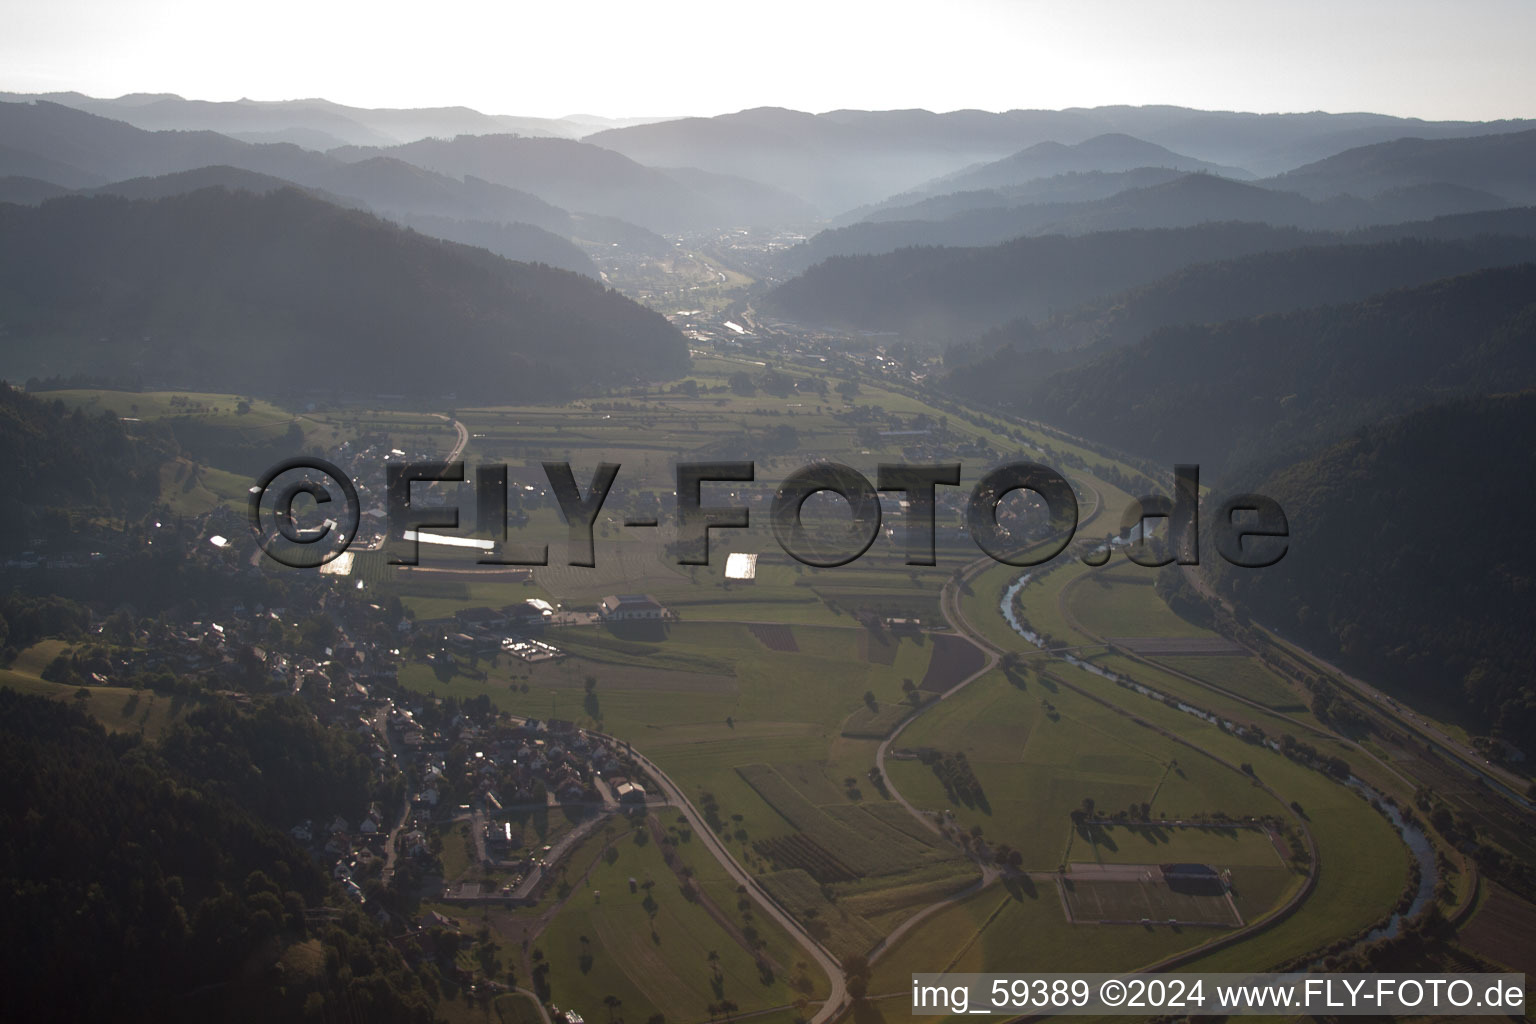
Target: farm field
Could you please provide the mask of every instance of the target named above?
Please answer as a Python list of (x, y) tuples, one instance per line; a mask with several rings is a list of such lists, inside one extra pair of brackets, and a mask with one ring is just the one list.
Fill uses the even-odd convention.
[(1087, 631), (1099, 637), (1197, 637), (1210, 635), (1208, 631), (1177, 616), (1157, 597), (1153, 588), (1156, 571), (1131, 564), (1111, 563), (1111, 567), (1077, 576), (1062, 592), (1068, 614)]
[(1232, 721), (1257, 725), (1269, 733), (1293, 733), (1313, 741), (1336, 742), (1306, 708), (1284, 710), (1270, 709), (1261, 704), (1249, 703), (1237, 695), (1219, 690), (1220, 682), (1206, 682), (1182, 677), (1165, 667), (1162, 661), (1141, 661), (1124, 655), (1098, 652), (1085, 659), (1094, 665), (1132, 679), (1155, 690)]
[[(183, 456), (161, 465), (160, 499), (174, 514), (197, 515), (221, 505), (243, 513), (251, 484), (260, 473), (279, 460), (366, 436), (382, 437), (387, 444), (413, 451), (447, 451), (455, 436), (448, 421), (436, 413), (351, 408), (290, 410), (263, 399), (232, 394), (173, 391), (128, 391), (97, 389), (65, 389), (42, 392), (48, 399), (93, 414), (105, 412), (123, 419), (132, 434), (137, 423), (153, 423), (167, 427), (183, 449)], [(384, 470), (378, 466), (377, 483), (381, 488)]]
[[(858, 805), (847, 805), (817, 766), (753, 764), (735, 768), (744, 781), (789, 824), (792, 833), (759, 842), (757, 849), (779, 869), (802, 868), (820, 883), (849, 882), (862, 878), (900, 873), (949, 854), (930, 843), (888, 825), (873, 811)], [(820, 805), (813, 802), (806, 789), (828, 802)], [(798, 777), (798, 786), (784, 776)]]
[[(686, 830), (642, 815), (615, 818), (577, 844), (553, 885), (535, 906), (514, 910), (457, 906), (427, 900), (421, 905), (456, 922), (465, 933), (486, 936), (486, 943), (460, 952), (466, 968), (514, 972), (520, 985), (533, 990), (547, 983), (546, 998), (563, 1008), (604, 1012), (605, 996), (614, 996), (616, 1013), (673, 1014), (687, 1020), (697, 1013), (689, 1004), (730, 1000), (745, 1008), (786, 1007), (761, 1017), (776, 1024), (790, 1024), (789, 1004), (800, 998), (813, 1000), (826, 996), (825, 981), (803, 960), (803, 952), (777, 924), (756, 914), (754, 904), (744, 904), (720, 866)], [(523, 1013), (523, 1008), (496, 1000), (496, 1010)]]
[(1144, 927), (1148, 925), (1236, 927), (1243, 922), (1224, 894), (1180, 892), (1158, 879), (1155, 866), (1151, 866), (1136, 879), (1104, 880), (1090, 875), (1079, 877), (1076, 865), (1072, 865), (1068, 875), (1058, 881), (1074, 925), (1100, 924), (1107, 928), (1124, 927)]
[(1160, 664), (1191, 675), (1276, 710), (1288, 712), (1305, 711), (1304, 696), (1288, 685), (1256, 659), (1248, 657), (1204, 656), (1194, 657), (1161, 656), (1154, 659)]
[(1037, 676), (1020, 688), (997, 671), (983, 678), (917, 720), (899, 735), (895, 749), (926, 747), (964, 753), (980, 783), (987, 805), (966, 806), (951, 799), (932, 771), (916, 760), (888, 760), (888, 770), (902, 793), (922, 808), (951, 811), (962, 828), (980, 826), (989, 842), (1002, 842), (1020, 851), (1027, 869), (1050, 870), (1062, 862), (1072, 835), (1071, 812), (1090, 799), (1107, 813), (1145, 802), (1152, 804), (1154, 816), (1169, 808), (1164, 789), (1178, 794), (1173, 811), (1188, 814), (1224, 809), (1229, 814), (1278, 813), (1282, 808), (1244, 777), (1045, 678)]
[(846, 720), (841, 729), (841, 735), (850, 738), (883, 739), (902, 721), (915, 710), (913, 705), (904, 703), (890, 703), (882, 705), (877, 704), (874, 709), (865, 706), (858, 709)]
[[(620, 999), (625, 1015), (642, 1020), (656, 1012), (675, 1020), (693, 1019), (706, 1004), (728, 999), (747, 1012), (793, 1003), (795, 992), (790, 983), (794, 964), (780, 964), (778, 970), (760, 968), (754, 957), (724, 931), (696, 899), (688, 897), (655, 841), (636, 842), (636, 836), (647, 832), (643, 823), (626, 822), (614, 831), (606, 852), (599, 857), (590, 874), (573, 885), (569, 898), (537, 943), (548, 963), (551, 1000), (557, 1005), (597, 1017), (608, 994)], [(656, 884), (630, 890), (629, 879)], [(572, 863), (584, 862), (579, 851)]]
[(1350, 790), (1269, 750), (1260, 750), (1212, 726), (1143, 698), (1145, 706), (1135, 705), (1137, 713), (1151, 721), (1174, 725), (1174, 719), (1183, 717), (1182, 734), (1211, 753), (1234, 760), (1244, 756), (1252, 761), (1257, 775), (1287, 799), (1302, 807), (1320, 856), (1314, 886), (1298, 913), (1236, 946), (1193, 961), (1189, 970), (1243, 970), (1262, 963), (1277, 963), (1327, 943), (1329, 935), (1349, 934), (1374, 922), (1387, 912), (1406, 884), (1408, 855), (1391, 826)]
[[(1033, 699), (1048, 680), (1030, 681), (1032, 701), (1005, 702), (1010, 683), (988, 676), (938, 708), (908, 727), (898, 743), (949, 742), (966, 751), (990, 802), (992, 790), (1008, 793), (989, 814), (950, 803), (932, 773), (915, 761), (888, 762), (893, 780), (919, 806), (952, 809), (961, 827), (980, 825), (989, 842), (1007, 842), (1022, 852), (1025, 866), (1052, 871), (1065, 859), (1071, 834), (1068, 813), (1091, 795), (1099, 808), (1115, 809), (1135, 798), (1152, 803), (1152, 814), (1186, 815), (1220, 809), (1232, 815), (1285, 813), (1277, 802), (1239, 773), (1216, 765), (1192, 772), (1201, 759), (1195, 750), (1181, 744), (1156, 751), (1161, 737), (1118, 716), (1119, 723), (1094, 722), (1093, 715), (1113, 713), (1062, 688)], [(1252, 760), (1258, 776), (1304, 808), (1324, 866), (1302, 911), (1234, 949), (1211, 955), (1208, 962), (1249, 966), (1261, 962), (1276, 962), (1376, 920), (1405, 884), (1406, 854), (1388, 824), (1377, 815), (1362, 815), (1359, 798), (1318, 773), (1239, 740), (1206, 723), (1081, 672), (1053, 669), (1058, 675), (1125, 705), (1147, 723), (1177, 731), (1199, 748), (1223, 758)], [(1034, 770), (1023, 760), (1048, 722), (1040, 699), (1050, 702), (1065, 722), (1110, 729), (1129, 727), (1153, 737), (1137, 771), (1135, 759), (1121, 762), (1119, 774), (1095, 780), (1087, 764), (1055, 775)], [(1250, 878), (1246, 884), (1266, 903), (1291, 885), (1283, 876)], [(988, 730), (983, 721), (1007, 738), (1006, 760), (988, 764)], [(1045, 822), (1054, 818), (1063, 822), (1057, 830), (1009, 828), (1011, 821)], [(1005, 790), (987, 782), (1001, 769), (1014, 784)], [(1159, 764), (1167, 770), (1176, 761), (1160, 783), (1153, 778)], [(1123, 735), (1110, 749), (1126, 749)]]
[(242, 475), (200, 465), (185, 459), (178, 459), (163, 463), (160, 473), (160, 496), (174, 514), (195, 515), (209, 511), (222, 504), (238, 511), (244, 510), (251, 481)]
[[(1270, 736), (1294, 735), (1331, 755), (1343, 756), (1359, 777), (1380, 791), (1405, 800), (1412, 792), (1403, 789), (1403, 780), (1361, 747), (1327, 730), (1309, 710), (1271, 711), (1249, 704), (1197, 682), (1174, 675), (1156, 662), (1139, 662), (1120, 655), (1094, 654), (1087, 660), (1095, 665), (1133, 679), (1164, 694), (1233, 722), (1263, 729)], [(1095, 692), (1107, 694), (1121, 688), (1096, 676), (1090, 685), (1097, 688)]]
[[(536, 717), (567, 717), (636, 743), (719, 821), (737, 859), (760, 873), (814, 865), (832, 849), (851, 869), (821, 873), (823, 881), (849, 883), (871, 876), (906, 885), (911, 874), (958, 857), (951, 847), (940, 846), (898, 806), (882, 798), (866, 776), (873, 763), (873, 747), (839, 739), (846, 718), (868, 708), (867, 695), (880, 708), (902, 709), (902, 682), (921, 679), (936, 648), (931, 638), (904, 638), (879, 646), (891, 664), (867, 661), (864, 628), (782, 626), (773, 634), (780, 651), (765, 647), (747, 626), (723, 623), (683, 622), (669, 625), (664, 639), (646, 642), (613, 638), (602, 627), (552, 632), (554, 642), (588, 655), (536, 666), (483, 663), (477, 670), (461, 663), (446, 682), (420, 664), (401, 671), (401, 681), (422, 691), (466, 697), (484, 693), (511, 712)], [(568, 643), (566, 636), (583, 635), (582, 642)], [(585, 687), (587, 677), (596, 681), (590, 694)], [(485, 680), (464, 674), (485, 671)]]
[[(63, 402), (66, 406), (82, 408), (86, 413), (107, 412), (118, 417), (141, 420), (187, 417), (213, 425), (234, 426), (253, 431), (266, 431), (285, 426), (293, 418), (292, 414), (267, 401), (228, 394), (162, 391), (123, 391), (79, 389), (45, 391), (49, 399)], [(240, 402), (245, 402), (248, 407), (245, 413), (238, 412)]]
[[(1098, 825), (1086, 838), (1081, 830), (1075, 833), (1066, 856), (1069, 863), (1088, 862), (1105, 865), (1181, 863), (1205, 863), (1220, 872), (1230, 872), (1232, 902), (1243, 921), (1250, 921), (1275, 908), (1301, 884), (1305, 876), (1289, 865), (1280, 852), (1286, 847), (1285, 839), (1273, 840), (1266, 832), (1252, 828), (1152, 825)], [(1224, 911), (1216, 920), (1225, 920)]]
[(1211, 939), (1216, 930), (1073, 925), (1066, 917), (1054, 882), (1038, 883), (1027, 880), (1014, 892), (997, 884), (937, 913), (881, 957), (872, 971), (869, 990), (873, 995), (901, 994), (880, 1005), (886, 1019), (895, 1020), (909, 1016), (912, 972), (1007, 972), (1093, 970), (1113, 971), (1151, 962)]
[(655, 823), (649, 826), (653, 835), (665, 825), (665, 834), (673, 838), (677, 869), (687, 871), (704, 896), (747, 937), (751, 928), (764, 944), (761, 951), (779, 973), (786, 977), (797, 998), (817, 999), (825, 997), (828, 983), (826, 977), (809, 963), (804, 950), (777, 924), (761, 915), (754, 903), (743, 904), (743, 894), (721, 865), (685, 827), (668, 823), (668, 811), (660, 810), (654, 814)]
[(1476, 911), (1468, 924), (1461, 928), (1458, 934), (1458, 944), (1481, 957), (1528, 975), (1536, 973), (1536, 951), (1529, 940), (1536, 926), (1536, 907), (1495, 883), (1485, 882), (1486, 890)]
[(965, 638), (949, 634), (938, 634), (933, 637), (933, 656), (918, 688), (926, 693), (941, 695), (973, 675), (985, 665), (985, 655)]

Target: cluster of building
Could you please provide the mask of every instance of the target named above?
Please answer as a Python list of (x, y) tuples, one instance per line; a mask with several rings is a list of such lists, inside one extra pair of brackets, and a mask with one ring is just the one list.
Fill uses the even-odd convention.
[[(377, 793), (404, 773), (409, 792), (403, 806), (353, 808), (330, 820), (292, 823), (288, 833), (321, 861), (341, 886), (361, 904), (370, 878), (389, 879), (406, 862), (431, 872), (437, 829), (458, 817), (473, 818), (482, 861), (536, 872), (539, 852), (525, 848), (511, 822), (516, 811), (533, 806), (583, 805), (600, 813), (646, 802), (648, 781), (624, 744), (561, 721), (524, 721), (497, 712), (487, 700), (473, 710), (401, 691), (396, 673), (409, 659), (441, 657), (456, 649), (513, 655), (531, 663), (564, 656), (542, 633), (561, 612), (541, 599), (520, 600), (504, 606), (463, 609), (443, 620), (413, 621), (360, 593), (364, 583), (310, 587), (297, 578), (278, 576), (269, 587), (210, 587), (224, 597), (200, 595), (152, 621), (129, 614), (106, 636), (108, 622), (95, 624), (104, 644), (81, 652), (64, 671), (68, 683), (216, 691), (244, 704), (259, 694), (287, 694), (302, 699), (321, 723), (354, 733), (373, 767)], [(150, 523), (121, 552), (92, 537), (90, 547), (46, 545), (24, 555), (27, 568), (92, 570), (98, 563), (143, 554), (145, 545), (204, 571), (204, 578), (264, 576), (267, 572), (243, 512), (222, 504), (201, 515), (166, 515)], [(365, 478), (389, 462), (418, 456), (378, 441), (346, 445), (330, 455), (359, 484), (364, 515), (359, 544), (383, 538), (382, 487), (365, 486)], [(565, 620), (665, 620), (672, 613), (649, 595), (611, 595), (596, 613), (565, 613)]]
[(461, 609), (448, 618), (419, 621), (413, 624), (414, 629), (430, 634), (438, 634), (447, 647), (488, 656), (500, 652), (510, 654), (528, 662), (546, 661), (565, 656), (557, 647), (539, 638), (555, 616), (556, 608), (545, 600), (534, 598), (496, 608), (483, 606)]
[(300, 822), (288, 831), (292, 838), (309, 849), (329, 869), (334, 880), (359, 904), (367, 902), (358, 880), (380, 873), (387, 860), (388, 827), (383, 810), (376, 803), (371, 805), (363, 818), (354, 823), (340, 815), (319, 829), (313, 821)]
[(441, 897), (453, 903), (528, 899), (544, 880), (544, 869), (564, 851), (534, 848), (520, 821), (531, 811), (561, 807), (592, 820), (626, 807), (644, 807), (648, 797), (646, 777), (627, 745), (609, 737), (579, 729), (571, 721), (523, 719), (494, 713), (487, 715), (460, 714), (424, 748), (414, 752), (407, 764), (408, 775), (416, 782), (400, 837), (399, 854), (412, 858), (428, 857), (429, 832), (447, 820), (469, 819), (478, 860), (485, 867), (516, 872), (515, 876), (499, 890), (476, 883), (447, 885)]

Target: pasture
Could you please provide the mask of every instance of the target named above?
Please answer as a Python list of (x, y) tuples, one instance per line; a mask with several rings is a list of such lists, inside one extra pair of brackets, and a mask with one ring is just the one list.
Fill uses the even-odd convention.
[[(553, 1003), (597, 1018), (608, 994), (618, 999), (627, 1018), (643, 1020), (655, 1012), (675, 1020), (693, 1020), (707, 1004), (729, 999), (745, 1013), (787, 1004), (795, 999), (793, 960), (774, 969), (725, 930), (665, 861), (658, 842), (636, 838), (647, 831), (645, 824), (625, 821), (607, 838), (599, 831), (582, 846), (608, 843), (586, 877), (570, 877), (571, 895), (537, 943), (550, 966), (548, 978)], [(788, 948), (780, 943), (773, 960), (790, 959)], [(586, 863), (582, 850), (571, 859), (571, 864)], [(629, 878), (636, 878), (637, 888), (631, 892)]]
[(1275, 710), (1284, 712), (1305, 711), (1305, 691), (1288, 684), (1257, 659), (1244, 656), (1208, 656), (1190, 657), (1163, 656), (1155, 658), (1158, 663), (1190, 675)]
[(80, 685), (54, 682), (42, 678), (41, 673), (55, 657), (71, 649), (68, 644), (57, 640), (44, 640), (18, 653), (11, 665), (0, 669), (0, 687), (10, 687), (20, 692), (75, 703), (110, 732), (140, 735), (147, 740), (155, 740), (175, 722), (200, 704), (197, 699), (157, 694), (149, 690), (136, 690), (128, 686), (92, 685), (85, 687), (88, 696), (80, 697)]
[[(964, 753), (985, 795), (985, 805), (967, 806), (954, 802), (930, 769), (916, 760), (888, 760), (888, 771), (901, 792), (921, 808), (950, 812), (963, 829), (980, 826), (986, 839), (1020, 851), (1026, 869), (1053, 870), (1064, 860), (1072, 835), (1071, 813), (1090, 799), (1105, 814), (1150, 802), (1154, 817), (1171, 803), (1164, 791), (1176, 794), (1177, 812), (1190, 815), (1220, 810), (1233, 814), (1277, 813), (1282, 809), (1247, 778), (1044, 677), (1033, 677), (1021, 688), (994, 671), (924, 714), (900, 734), (895, 746), (904, 750), (924, 747)], [(1096, 679), (1074, 670), (1053, 668), (1053, 673)]]
[(1218, 826), (1191, 824), (1172, 824), (1156, 821), (1143, 824), (1096, 825), (1086, 837), (1079, 831), (1068, 851), (1069, 860), (1111, 865), (1180, 862), (1205, 863), (1222, 870), (1239, 866), (1284, 867), (1285, 863), (1267, 832), (1258, 827)]
[(860, 878), (901, 873), (936, 859), (948, 859), (953, 852), (890, 825), (864, 807), (850, 803), (815, 764), (757, 764), (738, 766), (736, 771), (758, 795), (776, 811), (793, 830), (790, 834), (760, 841), (757, 850), (772, 861), (776, 869), (801, 868), (823, 883), (855, 881)]
[(1481, 957), (1528, 975), (1536, 973), (1536, 945), (1531, 942), (1536, 930), (1536, 907), (1499, 884), (1484, 880), (1485, 891), (1472, 918), (1458, 933), (1458, 944)]
[(1185, 928), (1116, 928), (1076, 926), (1067, 917), (1055, 882), (1035, 882), (1025, 878), (1011, 890), (996, 884), (933, 915), (884, 954), (872, 971), (869, 991), (874, 994), (902, 993), (908, 1001), (893, 1000), (884, 1007), (888, 1018), (909, 1013), (912, 972), (952, 972), (1117, 971), (1149, 963), (1213, 938), (1213, 930)]
[(1208, 630), (1187, 621), (1172, 612), (1154, 592), (1156, 571), (1131, 564), (1111, 563), (1113, 567), (1076, 576), (1061, 593), (1069, 619), (1096, 637), (1199, 637), (1211, 635)]

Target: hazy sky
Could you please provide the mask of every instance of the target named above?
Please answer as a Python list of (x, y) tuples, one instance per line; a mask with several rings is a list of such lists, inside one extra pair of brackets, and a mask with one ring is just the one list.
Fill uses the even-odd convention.
[(546, 2), (279, 0), (239, 5), (199, 0), (0, 0), (0, 91), (74, 90), (101, 97), (148, 90), (204, 99), (324, 97), (361, 106), (469, 105), (488, 112), (554, 116), (578, 112), (611, 115), (713, 114), (764, 104), (804, 109), (925, 107), (932, 110), (1168, 103), (1216, 109), (1371, 111), (1438, 119), (1536, 116), (1536, 3), (1531, 0), (1134, 0), (952, 0), (944, 4), (854, 0)]

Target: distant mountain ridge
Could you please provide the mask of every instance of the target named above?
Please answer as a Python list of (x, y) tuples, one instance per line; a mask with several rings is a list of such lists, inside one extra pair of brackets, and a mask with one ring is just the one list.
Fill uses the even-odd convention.
[[(956, 340), (1019, 318), (1035, 321), (1071, 313), (1081, 304), (1157, 281), (1187, 266), (1297, 248), (1413, 238), (1453, 240), (1500, 234), (1528, 238), (1536, 231), (1536, 210), (1527, 208), (1373, 226), (1349, 232), (1308, 230), (1243, 221), (1216, 222), (1172, 228), (1137, 228), (1076, 234), (1029, 234), (989, 246), (911, 246), (884, 253), (831, 257), (765, 295), (764, 305), (794, 319), (866, 329), (899, 331), (914, 339)], [(1226, 182), (1241, 190), (1254, 187)]]
[(489, 182), (529, 192), (566, 208), (624, 219), (656, 231), (669, 232), (700, 229), (713, 225), (751, 225), (809, 222), (815, 213), (796, 197), (750, 180), (691, 169), (672, 172), (642, 165), (614, 151), (574, 140), (501, 135), (461, 136), (450, 139), (428, 139), (388, 149), (347, 147), (332, 152), (338, 158), (349, 163), (372, 157), (391, 157), (453, 177), (473, 176)]
[(424, 108), (358, 108), (322, 99), (210, 101), (189, 99), (173, 94), (130, 94), (114, 98), (96, 98), (73, 92), (34, 94), (0, 93), (0, 101), (44, 100), (128, 123), (145, 130), (214, 131), (247, 141), (288, 142), (311, 148), (326, 149), (344, 145), (394, 145), (428, 137), (513, 133), (531, 136), (577, 138), (595, 131), (652, 121), (647, 118), (611, 119), (580, 115), (557, 119), (488, 114), (463, 106)]
[(1185, 323), (1211, 323), (1362, 299), (1379, 292), (1414, 286), (1479, 269), (1536, 261), (1536, 208), (1525, 208), (1519, 223), (1508, 224), (1511, 234), (1474, 237), (1466, 240), (1434, 240), (1412, 237), (1370, 243), (1341, 235), (1338, 244), (1313, 245), (1188, 266), (1150, 284), (1100, 300), (1040, 325), (1031, 332), (1038, 343), (1056, 349), (1130, 344), (1159, 329)]
[[(210, 133), (151, 132), (58, 105), (0, 103), (0, 137), (11, 142), (10, 151), (0, 145), (0, 200), (34, 203), (71, 190), (116, 186), (142, 188), (147, 198), (206, 184), (269, 191), (275, 181), (288, 182), (345, 205), (353, 205), (452, 239), (475, 238), (507, 258), (540, 261), (597, 276), (590, 259), (562, 240), (581, 240), (594, 244), (620, 243), (655, 252), (671, 246), (654, 233), (612, 217), (570, 212), (535, 195), (470, 176), (461, 179), (439, 174), (391, 157), (377, 156), (347, 162), (287, 145), (253, 145)], [(517, 223), (559, 236), (562, 241), (549, 240)]]
[(1381, 115), (1312, 113), (1273, 115), (1205, 111), (1163, 106), (1109, 106), (1090, 109), (932, 112), (924, 110), (886, 111), (837, 110), (815, 115), (781, 108), (758, 108), (710, 118), (691, 117), (600, 132), (584, 140), (624, 153), (639, 162), (655, 166), (688, 166), (751, 178), (799, 195), (829, 217), (906, 192), (972, 165), (1000, 160), (1037, 143), (1052, 141), (1069, 146), (1109, 133), (1123, 134), (1204, 161), (1269, 176), (1359, 146), (1410, 136), (1447, 138), (1531, 129), (1530, 122), (1432, 122)]
[(1004, 195), (1002, 205), (989, 205), (993, 192), (968, 193), (925, 201), (930, 210), (946, 200), (953, 209), (934, 219), (898, 220), (906, 208), (879, 211), (864, 221), (823, 231), (783, 253), (778, 263), (787, 272), (798, 272), (832, 256), (887, 253), (903, 247), (924, 245), (965, 246), (989, 245), (1024, 236), (1052, 233), (1084, 234), (1098, 231), (1191, 226), (1206, 222), (1243, 221), (1316, 230), (1346, 230), (1514, 206), (1505, 196), (1454, 183), (1384, 184), (1367, 197), (1323, 188), (1316, 197), (1278, 189), (1279, 178), (1263, 182), (1241, 182), (1200, 172), (1116, 192), (1105, 197), (1073, 202), (1016, 202)]
[(905, 193), (870, 206), (862, 207), (830, 222), (828, 228), (844, 227), (863, 222), (892, 222), (918, 220), (945, 221), (977, 210), (998, 210), (1025, 205), (1080, 202), (1106, 198), (1130, 189), (1160, 184), (1184, 176), (1185, 172), (1169, 168), (1143, 167), (1122, 171), (1074, 171), (1032, 180), (1024, 184), (927, 195), (919, 192)]
[(1499, 195), (1517, 204), (1536, 204), (1536, 129), (1450, 140), (1408, 137), (1348, 150), (1277, 176), (1266, 182), (1274, 187), (1312, 196), (1346, 193), (1369, 197), (1389, 190), (1445, 184)]
[[(0, 103), (0, 177), (25, 177), (77, 188), (216, 165), (240, 167), (343, 194), (333, 183), (316, 181), (337, 164), (384, 155), (459, 179), (468, 175), (530, 193), (572, 212), (617, 217), (666, 234), (736, 227), (805, 228), (820, 218), (875, 204), (958, 173), (963, 191), (988, 191), (963, 184), (965, 175), (999, 172), (1002, 190), (1019, 188), (1018, 177), (1088, 166), (1094, 174), (1167, 164), (1183, 169), (1272, 174), (1340, 153), (1352, 144), (1376, 144), (1415, 134), (1431, 141), (1532, 131), (1525, 122), (1437, 123), (1369, 115), (1249, 115), (1154, 107), (1005, 112), (843, 111), (815, 114), (765, 107), (711, 118), (681, 118), (607, 128), (573, 139), (601, 121), (588, 117), (566, 126), (489, 117), (464, 108), (366, 112), (373, 118), (347, 146), (325, 146), (359, 112), (324, 100), (206, 104), (164, 96), (136, 96), (101, 102), (74, 94), (56, 94), (57, 100)], [(214, 124), (241, 138), (205, 130), (144, 132), (115, 117), (175, 128)], [(1421, 176), (1398, 175), (1362, 196), (1367, 199), (1391, 188), (1434, 184)], [(1515, 195), (1462, 176), (1442, 183), (1499, 196)], [(434, 135), (396, 146), (390, 140), (430, 129)], [(1105, 198), (1092, 188), (1050, 200)], [(417, 209), (413, 212), (435, 217), (461, 214)], [(1020, 173), (1017, 162), (1033, 163), (1034, 170)], [(1415, 216), (1444, 212), (1420, 207)], [(1007, 196), (1009, 208), (1026, 197)]]
[[(333, 164), (327, 156), (289, 144), (248, 144), (211, 131), (147, 132), (127, 124), (48, 102), (24, 103), (0, 103), (0, 173), (38, 177), (72, 188), (88, 187), (130, 178), (154, 176), (206, 166), (228, 165), (298, 181)], [(42, 161), (56, 168), (53, 176), (17, 168), (20, 164)]]
[[(465, 200), (463, 193), (475, 186), (444, 178), (420, 183), (422, 187), (400, 195), (400, 207), (378, 204), (393, 198), (378, 188), (353, 189), (366, 182), (341, 175), (319, 179), (334, 181), (339, 188), (372, 195), (373, 204), (354, 195), (338, 195), (323, 188), (305, 187), (281, 178), (239, 168), (218, 166), (122, 181), (78, 191), (83, 195), (109, 195), (132, 199), (159, 199), (214, 187), (264, 194), (286, 188), (299, 188), (328, 202), (373, 212), (437, 238), (483, 247), (505, 258), (527, 262), (537, 262), (598, 278), (600, 273), (590, 258), (564, 235), (528, 222), (537, 219), (569, 234), (580, 229), (580, 220), (533, 197), (502, 190), (528, 203), (494, 204), (488, 210)], [(70, 190), (27, 179), (0, 180), (0, 201), (31, 205), (67, 194)], [(438, 177), (403, 164), (399, 165), (420, 179)], [(527, 219), (512, 219), (528, 213)], [(475, 218), (479, 212), (489, 219)]]
[(1075, 172), (1122, 172), (1142, 168), (1164, 168), (1189, 172), (1203, 171), (1244, 180), (1255, 176), (1243, 168), (1221, 165), (1191, 157), (1122, 133), (1106, 133), (1069, 145), (1054, 141), (1039, 142), (1000, 160), (939, 178), (918, 190), (929, 194), (1024, 185), (1034, 180)]
[(509, 223), (520, 221), (570, 236), (581, 230), (568, 224), (571, 213), (617, 218), (653, 231), (671, 232), (715, 227), (808, 222), (814, 215), (801, 200), (758, 183), (688, 169), (670, 172), (642, 166), (615, 152), (567, 139), (467, 135), (389, 147), (342, 147), (323, 154), (288, 144), (250, 144), (212, 132), (146, 131), (56, 103), (0, 103), (0, 176), (39, 179), (74, 189), (213, 166), (238, 167), (362, 200), (380, 212)]

